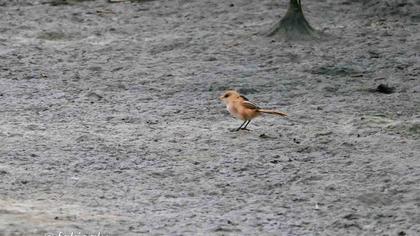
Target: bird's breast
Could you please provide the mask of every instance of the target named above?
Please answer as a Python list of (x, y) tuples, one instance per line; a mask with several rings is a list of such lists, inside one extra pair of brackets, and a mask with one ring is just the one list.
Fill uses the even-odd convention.
[(243, 119), (242, 120), (244, 119), (239, 112), (237, 108), (238, 107), (233, 104), (227, 104), (227, 109), (230, 114), (235, 117), (239, 119)]
[(236, 108), (236, 107), (231, 104), (227, 104), (227, 109), (229, 113), (233, 115), (238, 112)]

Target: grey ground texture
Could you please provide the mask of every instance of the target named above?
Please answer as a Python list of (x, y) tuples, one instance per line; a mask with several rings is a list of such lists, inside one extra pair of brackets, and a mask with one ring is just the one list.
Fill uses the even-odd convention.
[[(1, 0), (0, 9), (0, 235), (143, 235), (420, 235), (420, 7), (419, 0), (394, 1), (360, 1), (342, 0), (302, 1), (306, 17), (313, 27), (329, 36), (315, 42), (289, 42), (263, 35), (287, 11), (288, 1), (270, 0), (170, 0), (109, 2), (104, 0), (90, 1), (35, 1)], [(288, 118), (266, 115), (251, 122), (248, 131), (230, 132), (242, 123), (230, 116), (218, 97), (227, 89), (236, 89), (261, 107), (278, 109), (289, 114)], [(388, 94), (376, 91), (380, 83), (395, 88)]]

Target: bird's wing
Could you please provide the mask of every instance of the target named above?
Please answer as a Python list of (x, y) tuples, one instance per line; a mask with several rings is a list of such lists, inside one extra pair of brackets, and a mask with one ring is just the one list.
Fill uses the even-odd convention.
[(248, 101), (250, 100), (245, 97), (246, 96), (241, 95), (239, 96), (243, 99), (245, 100), (243, 101)]
[(245, 107), (249, 109), (257, 110), (261, 108), (256, 105), (248, 101), (242, 101), (241, 104)]

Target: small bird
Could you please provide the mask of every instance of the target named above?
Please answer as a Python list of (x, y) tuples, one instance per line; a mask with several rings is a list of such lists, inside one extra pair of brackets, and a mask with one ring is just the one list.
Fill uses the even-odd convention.
[(257, 117), (263, 113), (273, 114), (283, 116), (287, 116), (287, 114), (283, 112), (272, 110), (262, 109), (249, 101), (247, 98), (241, 95), (237, 91), (231, 90), (225, 92), (222, 96), (218, 97), (226, 104), (227, 109), (231, 115), (235, 117), (244, 121), (239, 128), (236, 129), (236, 131), (242, 130), (247, 130), (246, 126), (247, 127), (251, 120)]

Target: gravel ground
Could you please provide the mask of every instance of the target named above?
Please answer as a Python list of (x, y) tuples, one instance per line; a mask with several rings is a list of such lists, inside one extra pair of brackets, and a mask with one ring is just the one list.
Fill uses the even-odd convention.
[[(85, 235), (411, 235), (420, 235), (420, 64), (419, 1), (359, 1), (343, 0), (303, 1), (305, 14), (312, 25), (331, 36), (321, 42), (294, 43), (271, 39), (260, 35), (286, 12), (288, 1), (268, 0), (255, 1), (247, 0), (165, 0), (112, 3), (102, 0), (50, 5), (43, 1), (3, 1), (0, 7), (0, 235)], [(288, 119), (268, 115), (251, 122), (249, 131), (229, 132), (242, 122), (231, 118), (218, 98), (227, 88), (238, 90), (261, 107), (278, 109), (289, 113)], [(380, 83), (396, 89), (389, 95), (376, 91)]]

